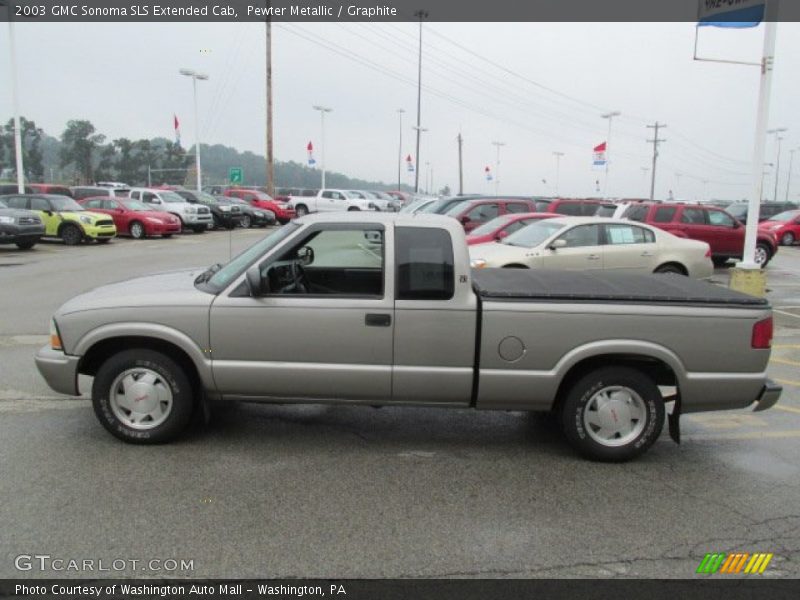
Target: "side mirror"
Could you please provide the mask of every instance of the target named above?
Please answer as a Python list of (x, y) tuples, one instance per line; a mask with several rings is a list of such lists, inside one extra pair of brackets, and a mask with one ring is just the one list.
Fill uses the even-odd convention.
[(297, 259), (302, 266), (308, 266), (312, 264), (314, 260), (314, 250), (310, 247), (306, 246), (299, 249), (297, 253)]
[(558, 239), (554, 241), (548, 246), (549, 249), (554, 251), (558, 249), (567, 247), (568, 244), (566, 240), (562, 239)]
[(266, 295), (269, 291), (269, 286), (266, 278), (262, 278), (260, 269), (258, 265), (254, 265), (246, 271), (246, 279), (249, 290), (252, 297), (258, 297)]
[(737, 220), (735, 220), (734, 223), (734, 229), (738, 229), (738, 228), (742, 227), (742, 223)]

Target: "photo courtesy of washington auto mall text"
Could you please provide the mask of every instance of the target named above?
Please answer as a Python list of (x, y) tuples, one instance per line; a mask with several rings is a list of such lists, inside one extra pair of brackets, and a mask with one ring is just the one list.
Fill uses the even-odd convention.
[(798, 600), (800, 586), (800, 0), (0, 0), (0, 600), (138, 600), (347, 598), (351, 600), (540, 600), (552, 598), (662, 600)]

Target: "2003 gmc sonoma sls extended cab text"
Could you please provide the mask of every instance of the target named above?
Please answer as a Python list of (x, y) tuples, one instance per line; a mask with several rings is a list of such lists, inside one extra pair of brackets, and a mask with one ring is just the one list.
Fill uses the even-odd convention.
[(50, 386), (60, 393), (78, 395), (77, 374), (93, 375), (92, 400), (98, 419), (114, 435), (128, 442), (152, 443), (168, 441), (179, 435), (208, 400), (240, 400), (287, 403), (351, 403), (555, 412), (569, 442), (586, 457), (614, 461), (630, 459), (644, 452), (663, 431), (667, 402), (675, 401), (669, 419), (669, 433), (678, 442), (680, 413), (749, 407), (760, 411), (776, 404), (782, 389), (766, 378), (772, 335), (772, 313), (766, 301), (680, 276), (495, 269), (471, 271), (463, 230), (457, 220), (433, 215), (381, 215), (361, 212), (305, 216), (273, 232), (228, 263), (201, 270), (164, 273), (104, 286), (68, 301), (53, 316), (50, 345), (40, 350), (35, 362)]

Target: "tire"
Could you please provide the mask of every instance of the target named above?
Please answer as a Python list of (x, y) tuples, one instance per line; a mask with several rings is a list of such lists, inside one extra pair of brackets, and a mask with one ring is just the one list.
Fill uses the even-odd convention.
[(173, 234), (169, 233), (164, 233), (166, 234), (162, 234), (162, 238), (168, 239), (172, 237)]
[(197, 234), (202, 233), (203, 233), (207, 230), (207, 226), (205, 225), (201, 225), (203, 226), (196, 226), (192, 227), (193, 232)]
[(795, 236), (792, 232), (787, 232), (782, 235), (780, 243), (784, 246), (790, 246), (794, 245), (796, 241)]
[(83, 232), (77, 225), (71, 224), (65, 224), (60, 231), (60, 236), (66, 245), (70, 246), (79, 245), (83, 239)]
[[(153, 444), (171, 441), (183, 433), (191, 419), (195, 404), (192, 386), (187, 374), (176, 362), (159, 352), (143, 349), (133, 349), (114, 354), (102, 364), (95, 377), (92, 388), (92, 400), (95, 413), (103, 426), (113, 435), (126, 442), (142, 444)], [(141, 406), (152, 411), (148, 413), (131, 411), (132, 406)], [(127, 382), (128, 392), (124, 392)]]
[(719, 268), (725, 267), (728, 263), (730, 258), (726, 257), (712, 257), (712, 260), (714, 267)]
[(352, 206), (348, 208), (348, 212), (360, 211), (361, 210), (357, 207)]
[(98, 244), (102, 244), (103, 245), (108, 244), (111, 240), (111, 238), (99, 238), (96, 240)]
[(308, 214), (309, 212), (307, 206), (303, 204), (300, 204), (296, 206), (295, 211), (297, 217), (302, 217)]
[(683, 276), (688, 276), (687, 272), (679, 265), (674, 263), (669, 263), (660, 266), (654, 270), (654, 274), (675, 274)]
[(36, 244), (38, 242), (38, 238), (37, 240), (28, 240), (21, 242), (17, 242), (16, 245), (20, 250), (29, 250), (33, 248)]
[(772, 251), (769, 245), (762, 242), (756, 244), (755, 255), (755, 263), (759, 265), (762, 269), (766, 267), (770, 261), (772, 257)]
[(525, 265), (519, 264), (507, 264), (509, 265), (505, 265), (501, 268), (508, 269), (528, 269), (530, 268)]
[(628, 367), (603, 367), (585, 375), (575, 382), (565, 396), (561, 409), (561, 418), (565, 436), (571, 445), (580, 453), (589, 459), (607, 462), (620, 462), (630, 460), (644, 453), (658, 438), (663, 428), (665, 417), (664, 401), (658, 388), (651, 378), (636, 369)]
[(243, 228), (248, 229), (252, 227), (252, 221), (250, 216), (248, 215), (244, 215), (239, 225)]
[(129, 226), (129, 233), (131, 237), (137, 240), (145, 239), (146, 235), (146, 231), (144, 225), (139, 221), (132, 221)]

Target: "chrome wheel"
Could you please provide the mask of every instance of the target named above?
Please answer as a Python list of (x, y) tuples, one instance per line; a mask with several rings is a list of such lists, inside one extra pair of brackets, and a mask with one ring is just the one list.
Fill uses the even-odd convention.
[(109, 399), (112, 411), (119, 421), (130, 428), (140, 430), (147, 430), (157, 427), (167, 419), (173, 407), (173, 396), (169, 384), (159, 373), (147, 368), (134, 368), (123, 371), (115, 378), (110, 388)]
[(767, 249), (762, 245), (757, 245), (755, 250), (755, 254), (754, 259), (756, 264), (763, 267), (769, 260), (769, 253)]
[(240, 223), (241, 227), (247, 229), (248, 229), (252, 226), (251, 218), (249, 215), (245, 215), (242, 219)]
[(622, 386), (608, 386), (595, 393), (587, 403), (583, 413), (583, 422), (585, 430), (591, 439), (600, 444), (607, 447), (615, 447), (624, 446), (635, 440), (642, 432), (645, 426), (647, 413), (645, 404), (640, 395), (630, 388)]
[(790, 246), (794, 244), (795, 242), (795, 237), (793, 233), (789, 232), (787, 232), (782, 236), (781, 240), (781, 244), (785, 246)]
[(308, 214), (308, 210), (306, 206), (304, 205), (298, 205), (296, 208), (296, 216), (298, 217), (302, 217)]
[(137, 221), (130, 225), (130, 232), (131, 236), (135, 239), (141, 239), (145, 237), (145, 230), (143, 224)]

